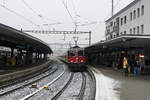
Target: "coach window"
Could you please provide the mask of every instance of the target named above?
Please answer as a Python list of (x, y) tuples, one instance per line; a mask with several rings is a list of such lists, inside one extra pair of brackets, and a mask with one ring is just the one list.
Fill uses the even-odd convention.
[(137, 11), (137, 17), (141, 16), (140, 15), (140, 8), (138, 8)]
[(141, 15), (143, 16), (144, 14), (144, 6), (143, 4), (142, 9)]

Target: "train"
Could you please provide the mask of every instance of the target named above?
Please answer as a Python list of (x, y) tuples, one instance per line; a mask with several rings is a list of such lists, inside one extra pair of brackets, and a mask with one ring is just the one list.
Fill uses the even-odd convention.
[(71, 48), (67, 51), (66, 57), (66, 61), (71, 71), (85, 71), (87, 69), (86, 64), (86, 58), (84, 48), (80, 48), (79, 46), (75, 46)]

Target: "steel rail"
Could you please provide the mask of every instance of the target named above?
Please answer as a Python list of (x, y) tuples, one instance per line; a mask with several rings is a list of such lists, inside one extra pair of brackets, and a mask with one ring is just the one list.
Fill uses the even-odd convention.
[(94, 88), (93, 86), (94, 91), (93, 95), (91, 96), (93, 96), (92, 100), (95, 100), (96, 94), (96, 80), (95, 76), (93, 72), (89, 67), (88, 69), (88, 73), (91, 77), (93, 81), (94, 86), (93, 84)]
[(79, 94), (77, 98), (77, 100), (82, 100), (84, 96), (85, 89), (86, 85), (86, 77), (84, 73), (82, 71), (82, 84)]

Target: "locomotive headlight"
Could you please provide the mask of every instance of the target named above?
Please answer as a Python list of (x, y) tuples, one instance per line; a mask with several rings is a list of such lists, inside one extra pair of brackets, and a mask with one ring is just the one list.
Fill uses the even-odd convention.
[(80, 61), (83, 62), (83, 60)]

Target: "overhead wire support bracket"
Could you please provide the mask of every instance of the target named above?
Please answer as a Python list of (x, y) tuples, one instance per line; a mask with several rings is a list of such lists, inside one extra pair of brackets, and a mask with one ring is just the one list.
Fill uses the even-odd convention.
[(23, 32), (35, 33), (40, 34), (89, 34), (89, 45), (91, 45), (91, 31), (56, 31), (42, 30), (23, 30)]

